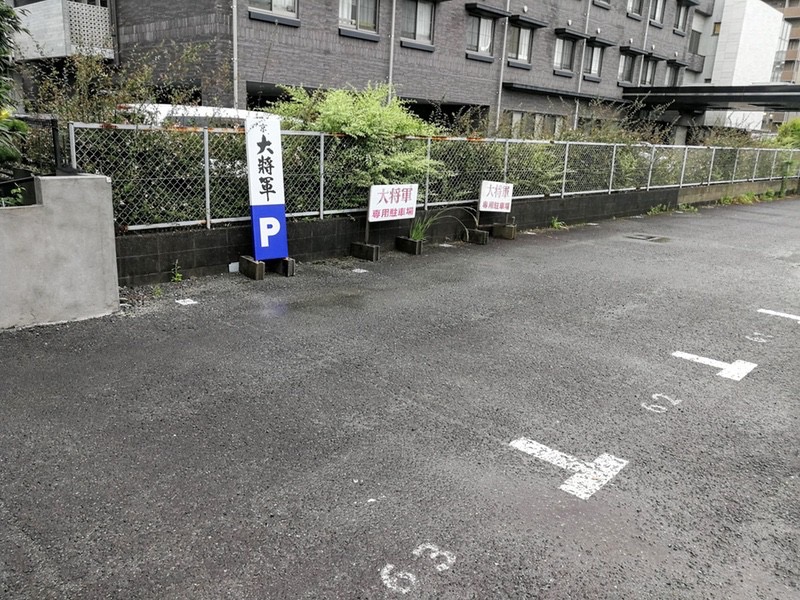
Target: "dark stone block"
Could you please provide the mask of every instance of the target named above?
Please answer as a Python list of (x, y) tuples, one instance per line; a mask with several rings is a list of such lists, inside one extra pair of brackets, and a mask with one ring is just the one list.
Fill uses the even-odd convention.
[(193, 247), (196, 249), (217, 248), (227, 246), (228, 242), (228, 238), (227, 233), (223, 230), (206, 230), (198, 233), (193, 238)]
[(395, 248), (399, 251), (414, 255), (421, 255), (423, 250), (424, 242), (423, 240), (416, 240), (403, 236), (397, 236), (395, 239)]
[(464, 233), (464, 241), (480, 245), (484, 245), (488, 244), (489, 232), (484, 230), (478, 229), (467, 229)]
[(292, 258), (283, 258), (285, 259), (268, 260), (263, 263), (267, 271), (280, 274), (289, 277), (293, 277), (295, 274), (295, 260)]
[(187, 231), (183, 232), (173, 232), (157, 235), (157, 243), (158, 253), (162, 255), (167, 254), (178, 253), (192, 250), (194, 246), (194, 238), (197, 231)]
[(116, 248), (118, 256), (152, 255), (157, 253), (157, 234), (148, 234), (144, 235), (136, 234), (128, 234), (116, 237)]
[(350, 246), (350, 252), (353, 257), (372, 262), (376, 262), (379, 260), (380, 252), (380, 246), (371, 244), (367, 244), (359, 242), (352, 242)]
[(146, 274), (160, 273), (158, 255), (140, 256), (122, 256), (118, 255), (117, 261), (118, 275), (120, 279)]
[(500, 238), (505, 239), (512, 240), (516, 238), (517, 229), (516, 224), (495, 223), (492, 229), (492, 237)]
[(263, 280), (265, 273), (265, 263), (261, 261), (257, 261), (253, 257), (242, 255), (239, 260), (239, 272), (253, 280)]

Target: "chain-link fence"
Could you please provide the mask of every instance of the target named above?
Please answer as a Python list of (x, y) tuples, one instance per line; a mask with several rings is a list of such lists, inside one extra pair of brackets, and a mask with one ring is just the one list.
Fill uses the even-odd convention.
[(25, 124), (26, 132), (13, 139), (15, 145), (19, 151), (19, 156), (5, 161), (0, 172), (0, 179), (12, 179), (28, 176), (32, 174), (52, 174), (62, 165), (61, 148), (66, 146), (66, 140), (61, 138), (58, 120), (48, 115), (15, 115), (14, 119), (21, 121)]
[[(794, 150), (609, 144), (493, 139), (441, 138), (401, 138), (385, 140), (360, 140), (317, 132), (282, 132), (286, 209), (288, 217), (319, 217), (365, 211), (372, 183), (419, 183), (420, 204), (424, 207), (475, 203), (483, 180), (514, 182), (514, 198), (531, 198), (775, 179), (800, 175), (800, 153)], [(69, 126), (71, 166), (81, 171), (103, 174), (112, 178), (115, 218), (121, 229), (147, 229), (216, 224), (249, 219), (248, 187), (244, 132), (240, 129), (185, 128), (171, 129), (150, 126), (75, 124)]]

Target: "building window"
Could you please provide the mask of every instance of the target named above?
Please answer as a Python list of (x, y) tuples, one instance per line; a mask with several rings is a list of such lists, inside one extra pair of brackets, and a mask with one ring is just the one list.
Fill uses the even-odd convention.
[(584, 70), (584, 74), (599, 77), (601, 76), (602, 64), (604, 52), (604, 48), (599, 46), (587, 46), (586, 51)]
[(679, 85), (680, 69), (680, 65), (668, 65), (666, 74), (665, 85), (668, 87), (676, 87)]
[(664, 18), (665, 4), (665, 0), (652, 0), (651, 4), (650, 19), (654, 21), (659, 23), (663, 23)]
[(405, 38), (429, 44), (433, 44), (434, 10), (434, 2), (430, 0), (404, 0), (402, 7), (402, 25), (401, 36)]
[(258, 9), (281, 15), (296, 17), (297, 15), (297, 4), (296, 0), (249, 0), (249, 8)]
[(636, 56), (629, 54), (622, 54), (620, 60), (618, 78), (619, 82), (632, 84), (634, 80), (634, 76), (636, 61)]
[(641, 74), (640, 85), (645, 86), (651, 86), (654, 84), (656, 71), (657, 61), (649, 58), (645, 58)]
[(470, 51), (488, 55), (492, 55), (493, 45), (494, 20), (489, 18), (469, 15), (467, 27), (467, 50)]
[(339, 22), (340, 26), (372, 32), (377, 32), (377, 17), (378, 13), (377, 8), (378, 0), (339, 0)]
[(508, 58), (512, 60), (522, 61), (520, 62), (530, 63), (531, 59), (531, 42), (533, 35), (533, 30), (529, 28), (515, 26), (511, 25), (509, 33), (509, 43)]
[(562, 71), (572, 71), (574, 59), (575, 41), (571, 39), (563, 38), (557, 38), (556, 42), (554, 60), (554, 69)]
[(712, 35), (716, 36), (720, 35), (721, 23), (722, 22), (716, 22), (713, 24), (713, 28)]
[(627, 13), (642, 16), (643, 10), (644, 0), (628, 0), (627, 5)]
[(693, 29), (690, 33), (689, 40), (688, 51), (693, 54), (699, 54), (699, 48), (701, 37), (701, 32)]
[(689, 10), (689, 6), (684, 4), (680, 4), (677, 6), (676, 19), (675, 17), (674, 29), (685, 32), (687, 28), (688, 22)]

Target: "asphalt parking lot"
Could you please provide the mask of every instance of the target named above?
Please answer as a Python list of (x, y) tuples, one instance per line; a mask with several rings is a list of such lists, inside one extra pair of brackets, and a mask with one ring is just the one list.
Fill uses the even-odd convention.
[(131, 307), (110, 318), (0, 333), (0, 598), (346, 599), (800, 599), (800, 199), (754, 205), (703, 208), (698, 212), (606, 221), (562, 231), (536, 231), (486, 245), (433, 245), (420, 258), (389, 253), (378, 263), (343, 260), (298, 265), (297, 276), (255, 282), (235, 274), (125, 291)]

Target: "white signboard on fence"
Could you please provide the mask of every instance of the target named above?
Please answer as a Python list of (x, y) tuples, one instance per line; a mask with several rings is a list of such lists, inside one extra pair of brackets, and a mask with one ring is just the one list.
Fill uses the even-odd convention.
[(265, 113), (264, 117), (248, 117), (245, 122), (250, 206), (277, 205), (285, 205), (285, 200), (281, 142), (280, 118)]
[(501, 182), (488, 181), (484, 180), (481, 184), (479, 207), (480, 211), (510, 213), (513, 194), (513, 184)]
[(368, 222), (375, 222), (414, 218), (418, 193), (418, 184), (397, 184), (395, 185), (372, 185), (370, 191)]

